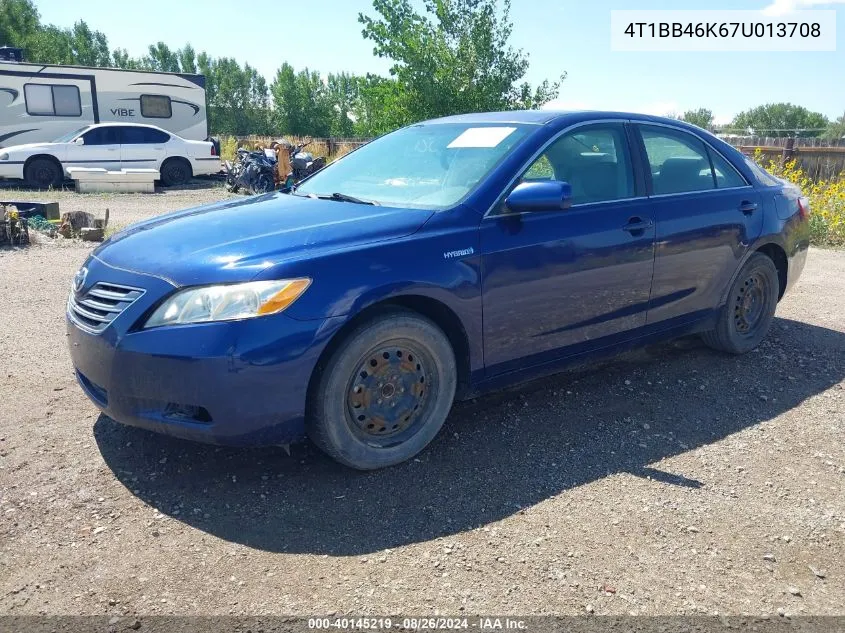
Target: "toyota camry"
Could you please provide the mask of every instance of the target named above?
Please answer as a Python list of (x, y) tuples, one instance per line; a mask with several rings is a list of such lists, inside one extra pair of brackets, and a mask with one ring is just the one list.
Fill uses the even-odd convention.
[(445, 422), (454, 401), (560, 370), (570, 363), (663, 339), (699, 333), (712, 348), (737, 355), (755, 348), (767, 334), (778, 302), (800, 276), (808, 249), (808, 201), (795, 186), (773, 177), (719, 138), (679, 121), (625, 113), (528, 111), (461, 115), (414, 124), (372, 141), (288, 190), (161, 215), (128, 228), (97, 247), (76, 276), (67, 306), (69, 344), (78, 382), (91, 400), (115, 421), (183, 438), (222, 444), (284, 444), (307, 435), (326, 453), (350, 467), (373, 470), (407, 460), (428, 445)]

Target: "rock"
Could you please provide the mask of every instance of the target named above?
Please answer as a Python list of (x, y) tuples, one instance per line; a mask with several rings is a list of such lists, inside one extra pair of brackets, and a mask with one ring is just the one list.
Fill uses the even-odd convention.
[(141, 626), (141, 621), (137, 619), (135, 619), (129, 628), (133, 629), (134, 630), (138, 630)]
[(589, 604), (585, 607), (586, 612), (590, 613), (594, 613), (594, 609), (593, 605)]
[(790, 586), (789, 588), (788, 586), (788, 591), (791, 595), (799, 597), (802, 595), (799, 588), (794, 586)]
[(769, 553), (763, 555), (763, 560), (770, 562), (776, 562), (776, 558), (773, 554)]
[(85, 227), (80, 230), (80, 236), (83, 241), (103, 241), (104, 237), (104, 230), (101, 228), (95, 228)]
[(96, 535), (101, 533), (105, 531), (107, 528), (103, 526), (98, 526), (100, 527), (96, 527), (93, 531), (93, 534)]
[(759, 397), (760, 400), (764, 402), (767, 402), (769, 398), (767, 397), (769, 396), (763, 395), (761, 394)]
[(816, 568), (812, 566), (809, 566), (810, 571), (818, 578), (823, 579), (826, 577), (826, 572), (825, 570)]
[(694, 526), (688, 526), (687, 529), (688, 532), (693, 533), (699, 533), (700, 529)]

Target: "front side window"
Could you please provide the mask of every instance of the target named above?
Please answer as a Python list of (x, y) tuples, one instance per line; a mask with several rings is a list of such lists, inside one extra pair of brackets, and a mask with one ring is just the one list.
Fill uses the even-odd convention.
[(707, 150), (703, 141), (686, 133), (657, 126), (639, 126), (649, 163), (654, 195), (692, 192), (715, 189), (715, 182)]
[(148, 118), (172, 118), (172, 103), (170, 97), (162, 95), (141, 95), (140, 100), (140, 108), (142, 116)]
[(543, 153), (523, 174), (521, 182), (544, 180), (556, 180), (568, 182), (572, 189), (572, 204), (584, 204), (624, 199), (634, 197), (634, 184), (632, 167), (624, 127), (620, 124), (600, 124), (577, 128), (564, 134), (550, 145)]
[(85, 145), (104, 145), (121, 144), (118, 126), (106, 126), (104, 127), (94, 128), (84, 134), (83, 137)]
[(81, 116), (81, 99), (78, 87), (74, 86), (60, 85), (26, 84), (24, 88), (27, 114), (35, 116), (56, 116), (77, 117)]
[(385, 205), (416, 208), (444, 209), (453, 206), (467, 196), (506, 155), (535, 128), (515, 123), (502, 124), (437, 123), (414, 125), (386, 135), (371, 142), (307, 179), (295, 191), (296, 195), (330, 196), (334, 193), (340, 193)]

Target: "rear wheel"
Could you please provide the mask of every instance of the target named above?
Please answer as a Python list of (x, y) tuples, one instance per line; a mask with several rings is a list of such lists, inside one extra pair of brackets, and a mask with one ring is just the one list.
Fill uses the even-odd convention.
[(308, 434), (314, 443), (337, 461), (359, 470), (371, 470), (396, 464), (411, 458), (428, 445), (443, 425), (453, 402), (457, 380), (454, 354), (446, 335), (430, 320), (411, 312), (393, 312), (376, 318), (353, 331), (333, 354), (320, 374), (311, 402), (307, 424)]
[(192, 170), (188, 161), (183, 158), (169, 158), (163, 164), (160, 172), (162, 183), (166, 186), (177, 186), (186, 184), (192, 178)]
[(768, 332), (776, 309), (779, 291), (779, 283), (777, 270), (771, 259), (762, 253), (755, 253), (744, 265), (732, 286), (726, 303), (720, 312), (716, 326), (713, 330), (702, 335), (703, 340), (708, 346), (721, 351), (737, 354), (745, 353), (758, 346)]
[(32, 186), (40, 188), (57, 187), (62, 184), (63, 176), (63, 171), (61, 166), (54, 160), (47, 158), (36, 158), (27, 165), (24, 176), (27, 183)]

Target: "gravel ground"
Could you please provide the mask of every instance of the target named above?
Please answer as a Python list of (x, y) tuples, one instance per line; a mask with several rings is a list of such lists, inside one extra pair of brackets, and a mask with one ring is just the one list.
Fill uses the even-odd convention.
[[(770, 336), (758, 350), (740, 358), (712, 353), (693, 340), (652, 347), (579, 372), (572, 372), (456, 406), (437, 441), (413, 462), (375, 473), (355, 473), (334, 463), (307, 444), (293, 446), (290, 457), (282, 449), (234, 450), (192, 444), (121, 426), (100, 415), (74, 383), (64, 335), (64, 302), (71, 278), (89, 249), (71, 242), (65, 249), (42, 245), (0, 254), (0, 614), (106, 614), (116, 616), (164, 614), (615, 614), (845, 614), (845, 252), (813, 250), (799, 285), (782, 301)], [(62, 209), (107, 205), (118, 224), (223, 195), (219, 190), (190, 190), (149, 196), (61, 197)]]
[(47, 192), (18, 187), (14, 181), (0, 181), (0, 201), (30, 201), (59, 202), (61, 212), (86, 211), (93, 213), (97, 217), (102, 217), (108, 207), (110, 214), (109, 227), (113, 230), (118, 230), (131, 224), (159, 214), (214, 202), (229, 197), (237, 197), (236, 195), (227, 193), (222, 180), (197, 178), (185, 186), (165, 188), (157, 187), (156, 193), (148, 194), (109, 193), (95, 194), (78, 194), (71, 188)]

